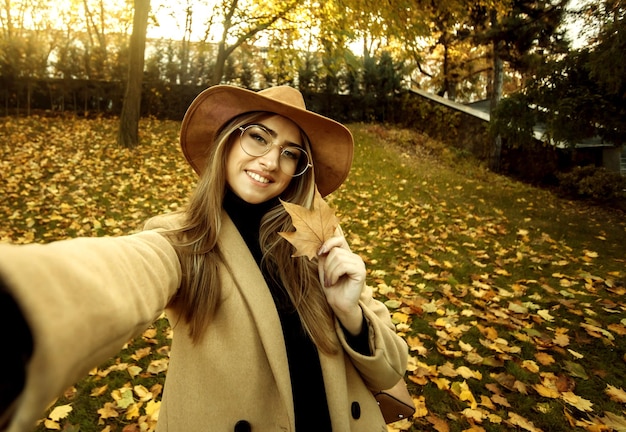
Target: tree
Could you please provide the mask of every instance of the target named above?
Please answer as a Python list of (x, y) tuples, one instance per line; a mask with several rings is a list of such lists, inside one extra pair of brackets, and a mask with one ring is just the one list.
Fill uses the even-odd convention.
[(532, 126), (539, 123), (545, 125), (547, 140), (553, 143), (568, 143), (571, 147), (582, 140), (595, 137), (619, 146), (626, 142), (626, 67), (623, 61), (623, 54), (626, 50), (626, 42), (623, 36), (626, 32), (626, 6), (620, 1), (606, 0), (598, 4), (590, 4), (585, 14), (595, 19), (586, 25), (598, 29), (596, 36), (591, 38), (591, 44), (587, 47), (569, 52), (566, 56), (549, 61), (530, 77), (521, 91), (502, 101), (495, 113), (493, 125), (494, 131), (501, 134), (517, 145), (523, 145), (532, 140)]
[[(405, 7), (397, 15), (398, 27), (395, 31), (403, 45), (407, 60), (411, 62), (414, 70), (411, 76), (413, 83), (420, 87), (430, 88), (439, 95), (455, 101), (465, 81), (475, 81), (474, 77), (485, 72), (485, 48), (476, 49), (470, 36), (473, 31), (472, 10), (480, 6), (481, 2), (470, 3), (460, 0), (448, 0), (443, 2), (420, 1), (418, 7), (413, 8)], [(475, 89), (469, 88), (467, 92), (471, 95), (476, 93)]]
[(138, 132), (140, 115), (142, 83), (143, 79), (144, 61), (148, 16), (150, 9), (150, 0), (134, 0), (134, 10), (133, 29), (130, 41), (130, 57), (126, 90), (120, 120), (120, 124), (118, 136), (118, 144), (128, 148), (133, 148), (137, 146), (139, 142)]
[(7, 92), (4, 97), (9, 98), (8, 90), (15, 92), (14, 96), (19, 106), (21, 99), (21, 94), (25, 93), (27, 115), (30, 114), (31, 98), (37, 80), (46, 77), (49, 58), (55, 44), (56, 33), (52, 31), (48, 10), (50, 6), (40, 0), (33, 0), (13, 3), (7, 1), (0, 9), (0, 75)]
[[(494, 113), (501, 101), (504, 78), (504, 62), (506, 62), (515, 70), (528, 74), (537, 69), (548, 53), (562, 53), (566, 47), (564, 43), (563, 32), (558, 30), (563, 21), (565, 10), (568, 0), (512, 0), (506, 9), (490, 8), (480, 8), (475, 11), (475, 21), (479, 30), (475, 37), (475, 42), (491, 45), (493, 64), (490, 98), (491, 102), (490, 113)], [(501, 136), (496, 134), (493, 140), (490, 164), (491, 170), (500, 171), (501, 145)]]
[(223, 78), (228, 57), (243, 44), (250, 42), (262, 32), (268, 29), (278, 21), (288, 16), (299, 4), (301, 0), (295, 0), (272, 2), (246, 3), (240, 8), (240, 0), (223, 0), (219, 8), (222, 18), (222, 32), (217, 45), (217, 52), (213, 72), (209, 78), (209, 85), (219, 84)]

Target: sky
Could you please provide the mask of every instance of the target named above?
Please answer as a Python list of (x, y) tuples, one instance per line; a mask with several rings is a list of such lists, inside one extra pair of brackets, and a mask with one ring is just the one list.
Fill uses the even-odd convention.
[[(147, 36), (150, 38), (165, 38), (182, 39), (184, 33), (185, 17), (185, 11), (189, 3), (193, 7), (192, 24), (192, 40), (199, 40), (203, 39), (206, 28), (206, 23), (218, 1), (216, 0), (178, 0), (174, 1), (162, 0), (151, 0), (151, 8), (156, 18), (158, 25), (153, 22), (149, 22), (148, 32)], [(216, 28), (212, 33), (212, 41), (218, 40), (220, 28)]]

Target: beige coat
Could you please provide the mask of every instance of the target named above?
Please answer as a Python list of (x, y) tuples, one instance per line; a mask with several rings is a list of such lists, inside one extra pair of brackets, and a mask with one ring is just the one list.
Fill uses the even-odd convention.
[[(175, 251), (157, 229), (175, 227), (175, 217), (154, 218), (143, 232), (121, 237), (75, 239), (43, 245), (12, 246), (0, 244), (0, 272), (20, 305), (31, 327), (35, 343), (33, 358), (28, 366), (26, 387), (16, 402), (16, 412), (7, 432), (30, 431), (51, 400), (97, 365), (117, 354), (124, 343), (141, 332), (159, 316), (181, 283), (181, 268)], [(249, 250), (230, 219), (225, 215), (219, 242), (226, 258), (221, 273), (223, 284), (221, 305), (204, 338), (198, 345), (191, 345), (185, 325), (173, 311), (166, 311), (174, 332), (170, 362), (157, 428), (159, 432), (234, 431), (236, 424), (250, 425), (253, 431), (294, 431), (294, 412), (287, 359), (280, 322), (269, 290)], [(407, 344), (396, 335), (386, 306), (372, 298), (371, 291), (367, 286), (362, 295), (361, 306), (368, 323), (372, 356), (364, 356), (349, 348), (340, 326), (336, 323), (336, 336), (343, 349), (337, 356), (320, 355), (333, 431), (387, 431), (383, 420), (369, 389), (391, 388), (404, 374), (407, 358)]]

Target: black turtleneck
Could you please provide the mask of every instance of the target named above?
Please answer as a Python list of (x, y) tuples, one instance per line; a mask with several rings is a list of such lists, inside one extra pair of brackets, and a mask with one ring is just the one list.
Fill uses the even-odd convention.
[[(316, 347), (308, 335), (304, 330), (298, 314), (286, 295), (284, 288), (277, 283), (276, 279), (267, 274), (267, 270), (262, 268), (262, 272), (275, 302), (281, 323), (285, 341), (291, 380), (295, 411), (296, 432), (328, 432), (332, 431), (320, 362)], [(279, 203), (278, 199), (274, 199), (261, 204), (251, 204), (246, 202), (229, 190), (224, 200), (224, 207), (230, 217), (239, 231), (259, 266), (261, 262), (262, 254), (259, 242), (259, 231), (261, 219), (266, 212)]]

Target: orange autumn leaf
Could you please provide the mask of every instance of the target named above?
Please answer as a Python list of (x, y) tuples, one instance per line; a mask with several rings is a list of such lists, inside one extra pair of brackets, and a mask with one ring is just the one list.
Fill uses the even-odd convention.
[(539, 352), (535, 354), (535, 358), (536, 358), (538, 362), (545, 366), (551, 364), (555, 362), (554, 358), (551, 355), (544, 352)]
[(306, 256), (311, 260), (315, 257), (322, 244), (327, 240), (332, 237), (338, 225), (338, 220), (333, 211), (323, 199), (317, 190), (316, 191), (312, 210), (296, 204), (281, 201), (287, 212), (292, 218), (292, 222), (297, 231), (289, 232), (279, 232), (280, 235), (292, 244), (297, 249), (291, 257)]
[(449, 432), (449, 427), (446, 421), (434, 415), (430, 415), (426, 417), (426, 420), (433, 425), (433, 429), (438, 432)]

